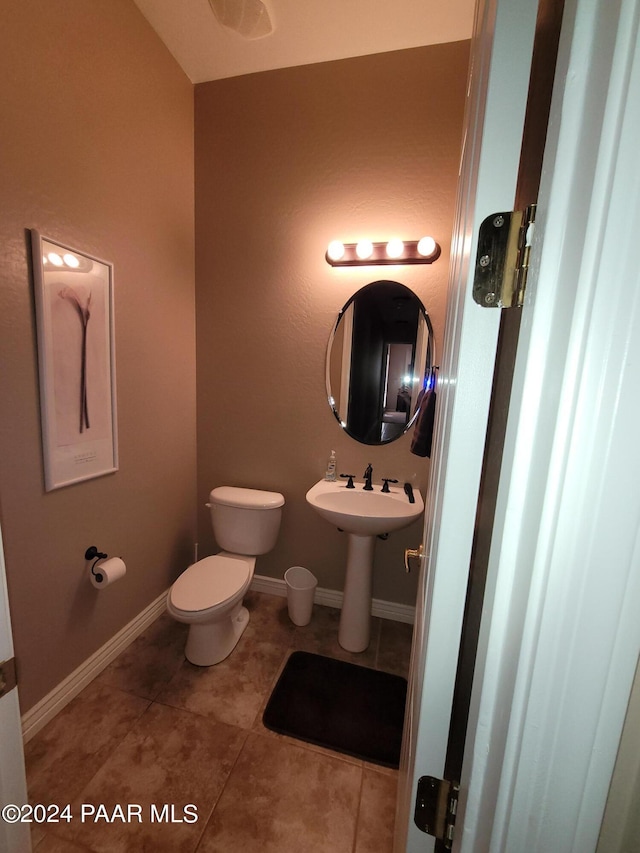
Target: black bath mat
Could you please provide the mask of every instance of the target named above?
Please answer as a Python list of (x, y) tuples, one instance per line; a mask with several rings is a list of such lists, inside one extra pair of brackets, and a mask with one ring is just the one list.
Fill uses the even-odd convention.
[(287, 662), (265, 709), (263, 720), (266, 727), (276, 732), (360, 758), (376, 764), (397, 768), (399, 763), (407, 687), (407, 680), (401, 677), (306, 652), (293, 652)]

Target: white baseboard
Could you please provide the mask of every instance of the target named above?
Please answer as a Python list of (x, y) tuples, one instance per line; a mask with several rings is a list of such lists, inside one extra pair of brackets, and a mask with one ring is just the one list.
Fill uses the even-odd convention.
[(32, 708), (21, 717), (24, 744), (36, 734), (98, 675), (166, 609), (166, 600), (167, 592), (164, 592), (137, 616), (58, 685)]
[[(97, 676), (166, 609), (166, 592), (164, 592), (137, 616), (25, 714), (21, 717), (23, 738), (25, 744), (36, 734)], [(372, 615), (389, 620), (413, 624), (415, 615), (415, 607), (382, 600), (374, 599), (372, 603)], [(255, 591), (278, 596), (286, 597), (286, 584), (283, 580), (255, 574), (250, 587)], [(320, 605), (341, 609), (343, 596), (341, 591), (316, 587), (314, 601)]]
[[(378, 617), (409, 624), (413, 624), (415, 619), (415, 607), (394, 602), (377, 599), (372, 600), (372, 615)], [(254, 575), (250, 588), (259, 592), (286, 597), (286, 582), (282, 579), (259, 575)], [(314, 601), (319, 605), (332, 607), (338, 609), (342, 608), (343, 595), (342, 591), (316, 587)]]

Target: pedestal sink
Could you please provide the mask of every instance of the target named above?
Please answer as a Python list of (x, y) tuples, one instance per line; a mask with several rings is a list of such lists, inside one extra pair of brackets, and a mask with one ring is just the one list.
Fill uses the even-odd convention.
[(362, 483), (354, 482), (354, 488), (348, 488), (347, 482), (330, 482), (321, 480), (306, 493), (306, 500), (321, 517), (348, 534), (348, 551), (344, 593), (338, 639), (341, 646), (350, 652), (362, 652), (369, 646), (372, 593), (373, 560), (376, 537), (393, 532), (409, 525), (424, 512), (423, 498), (417, 490), (413, 492), (414, 504), (402, 488), (390, 485), (388, 493), (381, 492), (381, 485), (375, 485), (373, 491), (365, 491)]

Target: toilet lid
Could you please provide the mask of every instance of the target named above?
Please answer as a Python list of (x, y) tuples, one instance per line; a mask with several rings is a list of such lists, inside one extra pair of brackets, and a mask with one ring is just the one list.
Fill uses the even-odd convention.
[(217, 554), (203, 559), (190, 566), (174, 583), (171, 590), (170, 599), (173, 606), (180, 610), (193, 612), (207, 609), (223, 603), (238, 593), (249, 579), (250, 569), (249, 562), (242, 559)]

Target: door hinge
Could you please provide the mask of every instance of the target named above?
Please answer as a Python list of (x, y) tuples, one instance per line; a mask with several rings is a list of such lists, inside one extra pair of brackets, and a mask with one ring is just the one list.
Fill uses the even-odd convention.
[(15, 658), (11, 658), (11, 659), (0, 662), (0, 698), (11, 691), (17, 684), (17, 678)]
[(523, 303), (528, 273), (530, 249), (535, 225), (536, 204), (531, 204), (523, 211), (495, 213), (485, 219), (480, 225), (473, 288), (473, 297), (475, 302), (484, 307), (497, 307), (502, 308), (521, 307)]
[(442, 841), (445, 848), (450, 849), (453, 842), (458, 800), (459, 784), (429, 776), (423, 776), (418, 780), (414, 819), (415, 824), (424, 832)]

